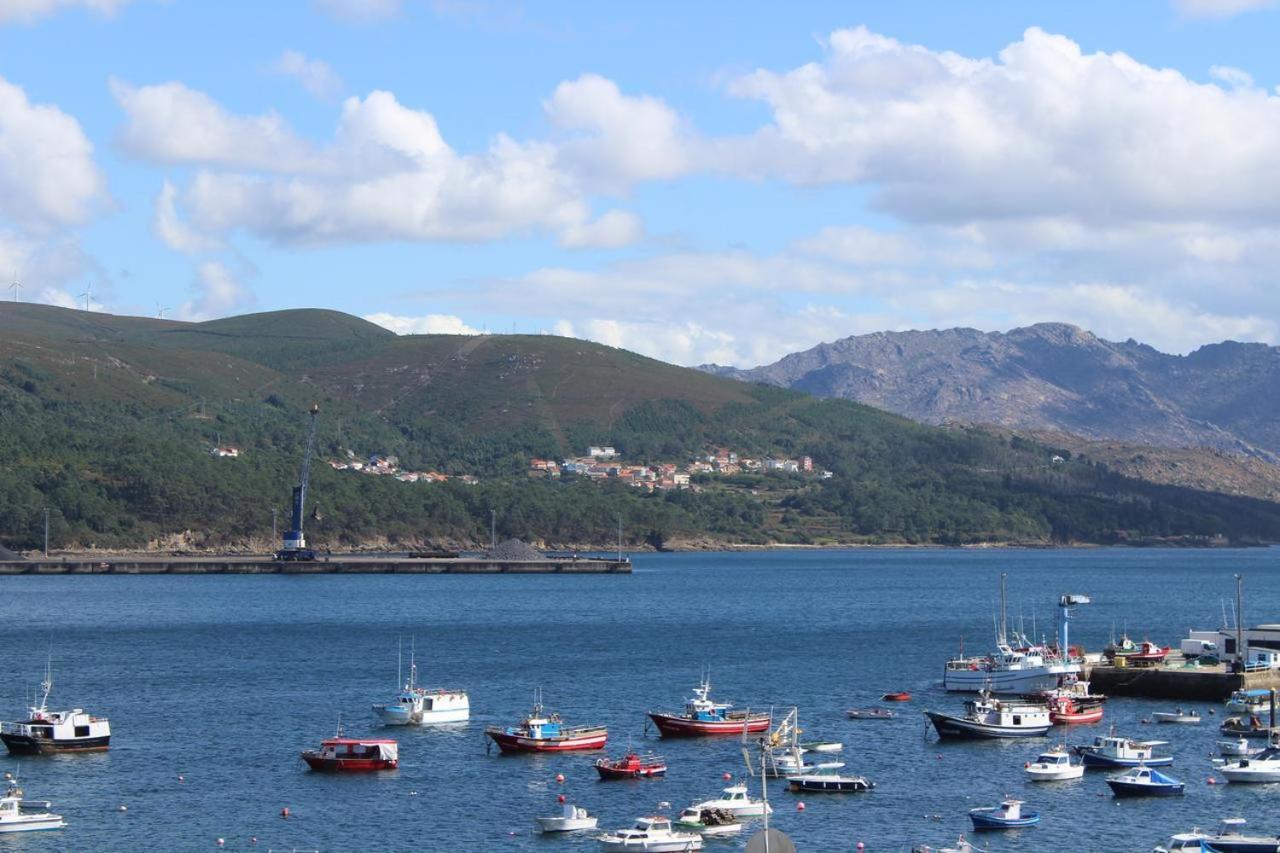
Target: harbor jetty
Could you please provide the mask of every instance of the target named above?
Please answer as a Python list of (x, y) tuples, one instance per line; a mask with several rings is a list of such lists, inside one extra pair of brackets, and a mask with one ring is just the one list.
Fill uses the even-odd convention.
[(1157, 666), (1112, 666), (1100, 664), (1085, 667), (1085, 675), (1094, 690), (1105, 695), (1219, 702), (1228, 698), (1237, 689), (1280, 689), (1280, 668), (1242, 672), (1233, 672), (1228, 664), (1203, 665), (1192, 668), (1176, 663)]
[(44, 558), (0, 561), (0, 575), (113, 575), (322, 574), (629, 574), (632, 568), (630, 559), (551, 557), (533, 560), (492, 559), (481, 557), (438, 557), (370, 556), (354, 554), (328, 554), (311, 561), (278, 560), (271, 556), (156, 556)]

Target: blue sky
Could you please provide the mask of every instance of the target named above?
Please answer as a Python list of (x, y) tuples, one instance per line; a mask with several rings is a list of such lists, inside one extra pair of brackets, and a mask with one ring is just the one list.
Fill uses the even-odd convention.
[(501, 3), (472, 0), (304, 0), (258, 3), (137, 0), (0, 0), (0, 275), (20, 277), (19, 299), (74, 305), (91, 284), (93, 309), (196, 319), (291, 307), (329, 307), (368, 317), (399, 331), (542, 331), (586, 337), (681, 363), (757, 364), (824, 340), (879, 330), (969, 325), (991, 330), (1056, 319), (1179, 353), (1222, 338), (1280, 341), (1280, 302), (1271, 279), (1280, 253), (1279, 8), (1266, 0), (1159, 0), (1118, 3)]

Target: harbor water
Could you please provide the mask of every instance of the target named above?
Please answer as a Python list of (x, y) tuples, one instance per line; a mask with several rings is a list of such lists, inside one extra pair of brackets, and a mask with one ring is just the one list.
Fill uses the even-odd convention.
[[(559, 813), (558, 793), (599, 815), (601, 829), (625, 826), (669, 801), (674, 813), (692, 801), (711, 798), (745, 767), (737, 739), (660, 740), (645, 728), (647, 709), (678, 709), (709, 665), (714, 698), (754, 709), (799, 707), (804, 738), (843, 742), (846, 771), (869, 776), (878, 786), (869, 794), (797, 796), (770, 782), (774, 821), (805, 851), (903, 851), (918, 843), (945, 844), (970, 831), (966, 810), (1016, 795), (1044, 816), (1039, 827), (982, 837), (992, 850), (1148, 851), (1172, 833), (1242, 815), (1257, 834), (1280, 834), (1276, 787), (1209, 784), (1221, 707), (1188, 702), (1205, 716), (1201, 726), (1145, 725), (1141, 720), (1175, 702), (1113, 698), (1101, 725), (1054, 729), (1046, 739), (941, 744), (926, 726), (923, 708), (959, 711), (963, 698), (940, 690), (943, 665), (963, 641), (966, 654), (990, 651), (1000, 571), (1008, 571), (1009, 617), (1051, 638), (1057, 596), (1075, 592), (1093, 597), (1073, 615), (1072, 641), (1098, 651), (1115, 631), (1172, 645), (1191, 628), (1214, 628), (1235, 594), (1234, 572), (1245, 576), (1245, 623), (1280, 622), (1280, 580), (1275, 549), (1233, 550), (870, 550), (638, 555), (630, 576), (386, 576), (14, 577), (0, 579), (0, 647), (5, 651), (0, 718), (21, 719), (52, 651), (54, 684), (50, 705), (110, 715), (113, 737), (109, 754), (0, 759), (0, 769), (17, 773), (30, 799), (51, 800), (70, 825), (59, 831), (0, 837), (0, 851), (166, 849), (287, 850), (598, 850), (590, 836), (538, 837), (532, 818)], [(1113, 800), (1099, 770), (1078, 781), (1034, 785), (1024, 780), (1023, 764), (1055, 742), (1087, 742), (1114, 724), (1119, 734), (1169, 740), (1177, 761), (1167, 771), (1188, 784), (1185, 798)], [(384, 729), (374, 724), (370, 706), (395, 697), (397, 637), (414, 641), (423, 685), (466, 688), (471, 699), (471, 723), (441, 729)], [(608, 724), (611, 739), (605, 753), (515, 757), (486, 753), (484, 726), (518, 722), (537, 688), (569, 724)], [(333, 733), (340, 714), (346, 734), (398, 737), (402, 762), (398, 771), (343, 777), (308, 772), (298, 754)], [(591, 764), (600, 755), (620, 756), (629, 746), (664, 754), (670, 766), (665, 780), (600, 782)], [(911, 691), (893, 720), (848, 721), (845, 709), (876, 704), (882, 692)], [(745, 837), (706, 849), (742, 849)]]

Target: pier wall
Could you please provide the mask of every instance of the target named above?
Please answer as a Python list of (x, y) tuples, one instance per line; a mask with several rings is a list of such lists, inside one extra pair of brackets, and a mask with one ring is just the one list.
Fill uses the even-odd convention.
[(630, 574), (630, 560), (570, 559), (551, 559), (528, 561), (493, 560), (462, 558), (415, 559), (403, 558), (372, 558), (344, 555), (334, 555), (311, 562), (280, 562), (268, 557), (219, 557), (131, 558), (96, 560), (74, 559), (6, 561), (0, 563), (0, 575), (197, 575), (220, 574)]
[(1220, 702), (1226, 700), (1235, 689), (1280, 689), (1280, 669), (1245, 673), (1231, 673), (1224, 667), (1189, 669), (1166, 667), (1117, 667), (1096, 665), (1087, 674), (1092, 691), (1106, 695), (1208, 701)]

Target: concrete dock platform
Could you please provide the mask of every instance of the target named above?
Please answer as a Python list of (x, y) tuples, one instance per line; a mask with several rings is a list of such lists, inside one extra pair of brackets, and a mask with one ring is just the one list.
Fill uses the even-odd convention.
[(475, 558), (434, 558), (372, 557), (348, 554), (324, 555), (314, 562), (276, 561), (270, 556), (192, 557), (125, 557), (46, 559), (0, 562), (0, 575), (197, 575), (220, 574), (629, 574), (632, 569), (630, 560), (553, 558), (526, 561), (494, 560)]
[(1124, 696), (1222, 702), (1238, 689), (1280, 689), (1280, 670), (1267, 670), (1243, 673), (1231, 673), (1227, 666), (1222, 664), (1214, 666), (1184, 667), (1177, 665), (1150, 667), (1121, 667), (1094, 665), (1086, 674), (1093, 692), (1111, 696)]

